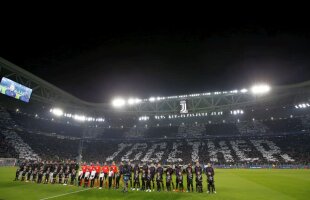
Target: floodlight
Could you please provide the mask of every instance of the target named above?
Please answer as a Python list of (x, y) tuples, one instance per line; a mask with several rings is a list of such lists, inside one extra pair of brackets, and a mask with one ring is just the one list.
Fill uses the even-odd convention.
[(255, 94), (263, 94), (269, 92), (271, 88), (270, 87), (269, 85), (265, 84), (261, 84), (259, 85), (254, 85), (251, 89), (252, 93)]
[(137, 98), (133, 101), (136, 103), (140, 103), (142, 100)]
[(103, 118), (96, 118), (95, 121), (100, 122), (104, 122), (106, 120)]
[(245, 88), (244, 88), (239, 91), (242, 93), (246, 93), (248, 90)]
[(136, 101), (132, 98), (130, 98), (129, 100), (128, 98), (128, 103), (129, 105), (133, 105), (135, 102)]
[(63, 114), (63, 110), (59, 108), (55, 108), (51, 110), (52, 113), (57, 116), (62, 116)]
[(121, 98), (117, 98), (112, 101), (112, 105), (117, 108), (122, 107), (125, 105), (125, 100)]
[(85, 121), (86, 119), (87, 118), (83, 115), (74, 115), (73, 118), (74, 119), (78, 121)]
[(129, 106), (130, 105), (136, 104), (141, 102), (143, 100), (136, 98), (129, 98), (127, 102), (128, 102)]

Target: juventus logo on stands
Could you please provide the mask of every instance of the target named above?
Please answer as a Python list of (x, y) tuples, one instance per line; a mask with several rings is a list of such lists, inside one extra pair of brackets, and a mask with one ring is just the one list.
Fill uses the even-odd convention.
[(186, 107), (186, 102), (187, 101), (183, 100), (181, 101), (180, 102), (181, 108), (180, 113), (188, 113), (187, 106)]

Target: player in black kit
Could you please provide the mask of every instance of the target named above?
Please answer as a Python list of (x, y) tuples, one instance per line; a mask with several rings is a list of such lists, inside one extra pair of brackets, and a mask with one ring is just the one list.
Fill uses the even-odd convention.
[[(172, 179), (173, 169), (171, 166), (170, 164), (166, 171), (168, 174), (169, 172), (169, 174), (171, 178)], [(172, 189), (174, 190), (174, 185), (173, 181), (171, 180)]]
[(206, 173), (208, 185), (208, 193), (213, 192), (211, 193), (216, 193), (215, 189), (214, 178), (214, 170), (210, 163), (208, 163), (208, 165), (206, 169)]
[(196, 178), (196, 191), (200, 193), (204, 192), (203, 191), (203, 190), (202, 187), (203, 189), (202, 183), (203, 179), (202, 181), (202, 176), (198, 170)]
[[(158, 163), (157, 166), (156, 173), (158, 173), (162, 176), (160, 177), (163, 177), (164, 171), (164, 170), (160, 163)], [(162, 189), (164, 189), (164, 184), (162, 180), (161, 185)]]
[(179, 182), (178, 177), (179, 179), (179, 173), (181, 170), (181, 168), (178, 163), (177, 165), (176, 163), (175, 167), (176, 181), (176, 188), (175, 186), (176, 192), (178, 190)]
[(152, 185), (153, 192), (155, 189), (155, 181), (154, 181), (156, 170), (154, 165), (153, 162), (149, 168), (150, 172), (151, 179)]
[(172, 178), (169, 172), (167, 172), (166, 175), (166, 189), (167, 191), (171, 191), (171, 188)]
[[(196, 161), (195, 170), (194, 169), (196, 177), (198, 176), (198, 172), (199, 172), (201, 176), (202, 172), (202, 168), (199, 163), (199, 161)], [(197, 191), (197, 181), (196, 183), (196, 193)]]
[(190, 192), (190, 188), (193, 193), (193, 172), (191, 164), (188, 164), (188, 167), (186, 168), (187, 178), (187, 192)]

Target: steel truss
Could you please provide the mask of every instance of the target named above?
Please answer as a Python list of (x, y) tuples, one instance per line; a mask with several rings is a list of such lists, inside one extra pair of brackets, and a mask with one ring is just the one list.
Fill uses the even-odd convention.
[(138, 116), (143, 115), (155, 115), (180, 114), (180, 100), (186, 100), (188, 112), (191, 113), (197, 113), (215, 111), (220, 111), (236, 109), (244, 109), (261, 103), (268, 102), (278, 103), (280, 101), (288, 101), (283, 103), (286, 104), (300, 103), (302, 101), (310, 101), (310, 81), (305, 82), (292, 85), (273, 87), (269, 95), (255, 96), (251, 92), (243, 93), (232, 93), (204, 95), (193, 97), (182, 98), (161, 100), (152, 102), (147, 101), (134, 105), (126, 105), (124, 108), (118, 109), (113, 108), (110, 104), (104, 103), (92, 103), (81, 100), (21, 68), (0, 57), (0, 73), (1, 77), (6, 77), (14, 81), (33, 89), (31, 100), (47, 103), (51, 105), (61, 105), (65, 108), (69, 109), (78, 109), (87, 113), (102, 115), (112, 115), (125, 114)]

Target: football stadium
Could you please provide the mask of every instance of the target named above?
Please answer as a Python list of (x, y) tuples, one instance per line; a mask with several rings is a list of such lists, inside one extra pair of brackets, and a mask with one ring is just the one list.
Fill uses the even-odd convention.
[[(292, 14), (287, 17), (275, 14), (279, 19), (269, 16), (263, 9), (255, 16), (252, 9), (240, 8), (252, 12), (236, 17), (237, 11), (230, 8), (234, 13), (219, 12), (209, 17), (205, 14), (215, 7), (204, 7), (204, 12), (194, 11), (199, 15), (191, 17), (187, 10), (171, 19), (164, 17), (163, 23), (158, 17), (164, 13), (158, 10), (154, 15), (147, 10), (136, 19), (130, 19), (135, 12), (127, 8), (131, 13), (117, 21), (120, 11), (104, 17), (100, 15), (113, 8), (98, 6), (100, 16), (95, 16), (87, 19), (83, 2), (83, 10), (79, 11), (78, 16), (60, 17), (59, 6), (49, 16), (52, 20), (45, 20), (43, 16), (44, 9), (37, 6), (32, 7), (42, 12), (33, 19), (26, 19), (32, 12), (24, 8), (27, 13), (23, 15), (15, 10), (2, 19), (14, 19), (12, 13), (18, 13), (18, 21), (2, 25), (0, 52), (0, 200), (58, 200), (62, 199), (91, 200), (108, 199), (159, 200), (206, 200), (306, 200), (310, 199), (310, 34), (308, 16), (298, 17)], [(73, 3), (65, 12), (75, 10)], [(152, 15), (154, 21), (146, 17), (147, 13)]]
[[(305, 199), (309, 198), (310, 174), (309, 168), (310, 152), (310, 133), (310, 81), (288, 85), (272, 86), (262, 83), (257, 85), (225, 91), (207, 91), (203, 93), (143, 98), (116, 98), (111, 103), (99, 104), (91, 103), (81, 100), (6, 60), (1, 57), (0, 68), (4, 83), (1, 82), (1, 92), (0, 101), (1, 138), (0, 199), (162, 199), (248, 199), (250, 194), (253, 199)], [(24, 104), (19, 97), (26, 93), (31, 100)]]

